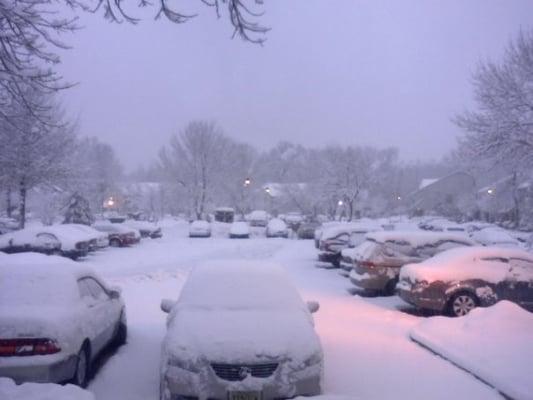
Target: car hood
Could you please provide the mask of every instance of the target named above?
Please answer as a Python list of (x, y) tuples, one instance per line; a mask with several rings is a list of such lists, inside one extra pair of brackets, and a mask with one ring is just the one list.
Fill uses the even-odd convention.
[(165, 342), (165, 346), (169, 356), (192, 362), (206, 361), (210, 362), (229, 363), (241, 362), (252, 363), (256, 362), (289, 360), (294, 363), (298, 364), (303, 362), (311, 356), (321, 352), (320, 342), (314, 330), (310, 315), (302, 310), (289, 311), (283, 310), (272, 311), (244, 310), (226, 310), (184, 309), (178, 311), (171, 317)]

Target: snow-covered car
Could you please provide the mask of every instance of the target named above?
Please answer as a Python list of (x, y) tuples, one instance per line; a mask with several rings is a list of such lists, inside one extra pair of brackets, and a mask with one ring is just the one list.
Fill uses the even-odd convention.
[(250, 231), (249, 226), (246, 222), (240, 221), (236, 221), (231, 224), (229, 232), (229, 237), (232, 238), (249, 238), (250, 236)]
[(321, 224), (318, 222), (303, 222), (299, 227), (297, 231), (297, 235), (298, 239), (314, 239), (315, 237), (315, 231), (319, 228)]
[(266, 238), (273, 238), (277, 237), (288, 238), (289, 234), (288, 228), (284, 221), (278, 218), (274, 218), (268, 222), (266, 229)]
[(466, 232), (467, 228), (466, 226), (454, 222), (440, 217), (434, 217), (423, 220), (419, 223), (418, 227), (423, 230), (442, 232), (448, 231), (449, 232)]
[(482, 245), (487, 246), (510, 247), (518, 247), (520, 244), (520, 242), (510, 234), (502, 228), (494, 227), (488, 227), (472, 232), (470, 236), (473, 240)]
[(474, 242), (464, 235), (445, 232), (403, 231), (385, 231), (366, 234), (366, 239), (355, 252), (352, 267), (349, 276), (350, 280), (358, 289), (370, 292), (380, 292), (386, 294), (393, 294), (397, 283), (401, 267), (406, 264), (421, 262), (443, 251), (457, 247), (468, 246), (475, 246)]
[(269, 217), (267, 212), (263, 210), (254, 210), (249, 214), (248, 219), (250, 226), (255, 227), (263, 227), (267, 226), (268, 221)]
[(32, 252), (38, 252), (48, 254), (58, 254), (69, 258), (76, 259), (84, 256), (88, 254), (91, 239), (88, 234), (68, 224), (64, 225), (57, 225), (27, 228), (0, 236), (0, 249), (4, 252), (9, 253)]
[(194, 238), (206, 238), (210, 237), (212, 233), (211, 229), (211, 225), (209, 222), (202, 220), (195, 220), (190, 223), (189, 228), (189, 237)]
[(92, 227), (97, 230), (101, 232), (107, 233), (109, 238), (109, 245), (113, 247), (123, 247), (138, 243), (140, 242), (141, 236), (139, 231), (133, 228), (129, 227), (124, 224), (118, 223), (100, 222), (96, 222)]
[(3, 234), (11, 232), (17, 230), (19, 227), (19, 223), (15, 219), (6, 217), (0, 217), (0, 234)]
[(140, 232), (142, 238), (162, 238), (162, 232), (161, 228), (156, 225), (155, 223), (147, 221), (137, 220), (128, 220), (123, 223), (127, 226), (137, 230)]
[(94, 250), (101, 249), (109, 246), (109, 239), (108, 234), (99, 231), (89, 226), (81, 224), (68, 224), (75, 229), (77, 229), (87, 234), (89, 239), (89, 250), (93, 251)]
[(61, 242), (53, 235), (41, 232), (38, 228), (28, 228), (0, 235), (0, 251), (10, 254), (25, 252), (35, 252), (47, 254), (61, 254)]
[(269, 400), (299, 396), (320, 394), (323, 365), (323, 356), (320, 341), (314, 330), (311, 312), (318, 310), (318, 304), (312, 302), (305, 304), (281, 267), (276, 265), (246, 261), (235, 261), (202, 265), (192, 271), (177, 301), (163, 300), (160, 307), (167, 313), (167, 332), (162, 345), (160, 398), (164, 400), (188, 398), (242, 400)]
[(407, 265), (402, 268), (397, 289), (401, 298), (419, 308), (442, 312), (454, 316), (463, 316), (477, 306), (490, 306), (501, 300), (509, 300), (533, 312), (533, 255), (518, 248), (477, 247), (459, 248), (446, 251), (421, 263)]
[(111, 289), (90, 269), (60, 257), (28, 253), (29, 254), (0, 255), (0, 358), (0, 376), (11, 378), (17, 382), (64, 382), (69, 380), (82, 387), (86, 385), (93, 360), (110, 343), (125, 343), (127, 333), (125, 307), (118, 289)]
[(357, 245), (364, 240), (365, 236), (368, 232), (378, 231), (382, 229), (379, 225), (370, 223), (344, 223), (325, 229), (322, 233), (319, 243), (319, 249), (318, 260), (322, 263), (328, 263), (335, 267), (340, 267), (341, 257), (341, 253), (343, 249), (357, 246)]
[(286, 214), (285, 214), (284, 218), (283, 218), (289, 227), (295, 231), (299, 229), (300, 224), (305, 220), (305, 217), (299, 212), (290, 212)]

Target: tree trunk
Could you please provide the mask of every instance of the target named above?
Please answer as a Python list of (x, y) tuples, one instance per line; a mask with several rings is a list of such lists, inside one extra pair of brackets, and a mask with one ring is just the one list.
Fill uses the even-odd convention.
[(6, 213), (8, 218), (11, 218), (12, 214), (12, 204), (11, 191), (11, 187), (7, 187), (9, 188), (6, 191)]
[(25, 227), (26, 217), (26, 204), (27, 190), (26, 185), (24, 180), (23, 178), (20, 182), (19, 191), (19, 226), (21, 230)]

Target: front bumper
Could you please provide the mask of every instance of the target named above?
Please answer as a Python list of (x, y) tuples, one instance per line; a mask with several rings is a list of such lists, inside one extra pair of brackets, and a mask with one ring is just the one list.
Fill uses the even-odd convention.
[(18, 384), (25, 382), (50, 383), (58, 383), (70, 380), (74, 375), (76, 365), (77, 357), (73, 355), (63, 358), (53, 356), (44, 356), (12, 357), (0, 358), (0, 377), (7, 377), (12, 379)]
[(355, 265), (351, 271), (349, 277), (352, 284), (364, 290), (375, 290), (380, 291), (385, 290), (390, 282), (397, 279), (399, 272), (399, 268), (391, 267), (385, 267), (363, 268), (361, 266)]
[(430, 310), (441, 312), (446, 308), (446, 300), (444, 295), (439, 295), (435, 290), (419, 289), (405, 282), (401, 281), (397, 286), (397, 293), (402, 300), (411, 305), (419, 309)]
[(160, 398), (167, 400), (201, 399), (220, 400), (227, 400), (230, 391), (260, 391), (262, 400), (270, 400), (288, 398), (299, 396), (315, 396), (321, 393), (322, 364), (318, 364), (301, 371), (294, 371), (289, 377), (284, 375), (279, 369), (270, 378), (248, 378), (244, 381), (232, 382), (221, 379), (209, 368), (199, 373), (194, 373), (175, 366), (169, 366), (161, 379), (161, 390), (165, 395)]

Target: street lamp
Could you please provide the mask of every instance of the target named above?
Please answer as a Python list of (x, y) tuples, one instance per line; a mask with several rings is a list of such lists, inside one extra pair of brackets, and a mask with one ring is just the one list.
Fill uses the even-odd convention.
[(338, 206), (342, 206), (344, 204), (342, 200), (339, 200), (338, 202)]
[(105, 205), (109, 208), (111, 208), (115, 205), (115, 201), (112, 196), (110, 197), (106, 200)]
[(494, 190), (491, 188), (490, 187), (487, 191), (488, 194), (490, 195), (494, 194)]
[(251, 179), (247, 177), (244, 181), (243, 185), (246, 187), (248, 187), (251, 183)]
[(398, 195), (397, 198), (398, 201), (401, 201), (402, 197), (401, 199), (401, 196)]
[(264, 189), (267, 194), (270, 195), (271, 193), (271, 189), (268, 187), (267, 187)]

